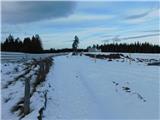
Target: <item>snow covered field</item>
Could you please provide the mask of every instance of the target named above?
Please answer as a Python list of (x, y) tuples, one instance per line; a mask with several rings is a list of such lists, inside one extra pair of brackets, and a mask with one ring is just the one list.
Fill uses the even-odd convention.
[[(41, 84), (31, 98), (31, 113), (24, 117), (23, 119), (28, 120), (35, 120), (39, 114), (39, 110), (44, 103), (43, 92), (47, 90), (47, 101), (46, 108), (43, 112), (43, 120), (64, 119), (159, 119), (159, 95), (160, 90), (159, 85), (160, 78), (159, 71), (159, 66), (148, 66), (142, 62), (143, 63), (132, 62), (131, 64), (123, 59), (113, 60), (112, 61), (97, 59), (96, 61), (92, 58), (83, 55), (81, 56), (76, 56), (66, 55), (64, 56), (54, 57), (54, 63), (51, 68), (44, 83)], [(25, 68), (24, 64), (14, 63), (2, 63), (2, 72), (1, 70), (2, 78), (2, 112), (2, 120), (14, 119), (15, 120), (19, 119), (16, 113), (11, 113), (10, 108), (23, 96), (23, 92), (24, 86), (23, 81), (18, 81), (14, 84), (10, 84), (6, 88), (6, 84), (11, 80), (20, 74), (23, 68)], [(34, 73), (38, 68), (34, 67), (30, 73)], [(143, 58), (141, 54), (135, 56)], [(159, 60), (159, 57), (152, 57), (155, 59)], [(150, 60), (153, 55), (149, 55)], [(145, 54), (145, 59), (147, 58), (147, 54)], [(16, 69), (14, 68), (20, 66)]]
[(51, 56), (57, 56), (62, 55), (67, 53), (53, 53), (39, 54), (24, 53), (14, 52), (1, 52), (1, 62), (14, 62), (21, 61), (25, 61), (33, 59), (41, 59)]

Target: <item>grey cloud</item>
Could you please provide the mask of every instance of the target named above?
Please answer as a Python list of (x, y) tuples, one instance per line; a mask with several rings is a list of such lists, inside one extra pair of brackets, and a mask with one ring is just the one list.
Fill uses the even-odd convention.
[(144, 38), (149, 37), (156, 36), (160, 35), (160, 34), (149, 34), (145, 35), (134, 36), (123, 38), (121, 39), (124, 40), (135, 39), (140, 38)]
[(160, 32), (160, 30), (147, 30), (145, 31), (141, 31), (144, 32)]
[[(138, 39), (136, 38), (140, 39), (138, 38), (143, 38), (155, 36), (159, 36), (160, 34), (159, 33), (157, 34), (149, 34), (136, 36), (126, 37), (122, 38), (118, 38), (119, 40), (120, 41), (125, 40)], [(113, 37), (112, 39), (101, 40), (104, 42), (106, 42), (113, 41)]]
[(73, 13), (76, 5), (76, 3), (71, 1), (29, 1), (13, 2), (9, 2), (5, 1), (7, 2), (2, 2), (2, 23), (17, 24), (22, 23), (26, 23), (31, 22), (44, 20), (54, 18), (66, 17)]
[(114, 35), (103, 35), (100, 37), (107, 38), (114, 37)]
[(124, 18), (129, 20), (130, 19), (136, 19), (141, 18), (146, 16), (151, 12), (153, 12), (151, 10), (140, 14), (131, 15)]

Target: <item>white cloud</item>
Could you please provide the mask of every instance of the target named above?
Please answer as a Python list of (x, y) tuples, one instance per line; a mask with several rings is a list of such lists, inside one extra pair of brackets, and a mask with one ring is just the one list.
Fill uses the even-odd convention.
[(79, 22), (92, 21), (90, 22), (94, 21), (98, 20), (96, 21), (101, 20), (108, 20), (114, 17), (113, 15), (99, 15), (85, 14), (73, 14), (65, 18), (53, 19), (52, 22), (55, 23), (72, 23)]
[[(75, 35), (77, 35), (79, 37), (80, 41), (80, 47), (86, 47), (91, 44), (96, 43), (94, 44), (99, 43), (101, 43), (102, 38), (100, 37), (104, 34), (113, 32), (117, 30), (119, 28), (108, 28), (100, 26), (96, 27), (82, 28), (78, 28), (71, 31), (63, 32), (51, 33), (45, 34), (41, 34), (42, 40), (43, 38), (43, 43), (48, 47), (52, 47), (56, 46), (57, 48), (66, 47), (70, 46), (71, 48), (72, 40), (73, 40)], [(63, 43), (63, 47), (62, 45)]]

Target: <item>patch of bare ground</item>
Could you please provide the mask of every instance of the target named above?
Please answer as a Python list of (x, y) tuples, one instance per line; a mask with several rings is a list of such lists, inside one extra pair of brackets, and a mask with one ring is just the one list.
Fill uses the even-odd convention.
[(118, 54), (110, 54), (106, 55), (102, 54), (86, 54), (84, 55), (88, 56), (92, 58), (105, 59), (109, 59), (110, 60), (115, 59), (119, 59), (125, 56), (122, 54), (116, 53)]

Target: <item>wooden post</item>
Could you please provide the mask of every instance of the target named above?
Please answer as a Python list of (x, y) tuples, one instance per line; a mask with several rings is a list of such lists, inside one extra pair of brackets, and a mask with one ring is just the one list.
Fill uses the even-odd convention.
[(94, 56), (95, 60), (95, 64), (96, 62), (96, 53)]
[(129, 53), (129, 64), (131, 64), (131, 60), (132, 62), (131, 58), (132, 59), (131, 57), (131, 53)]
[(27, 115), (30, 111), (30, 79), (26, 79), (25, 82), (25, 90), (24, 103), (24, 115)]

